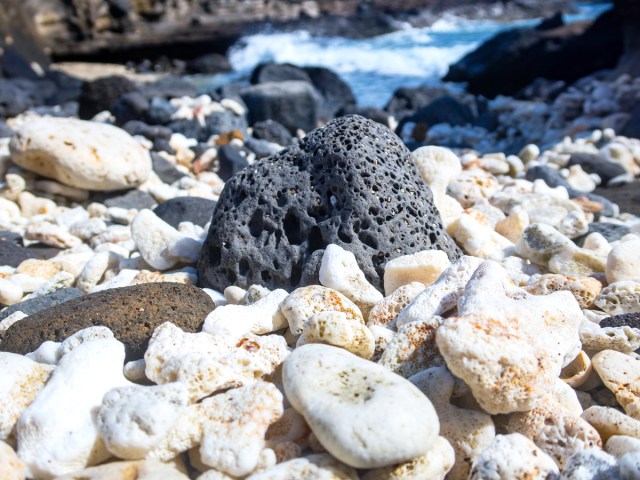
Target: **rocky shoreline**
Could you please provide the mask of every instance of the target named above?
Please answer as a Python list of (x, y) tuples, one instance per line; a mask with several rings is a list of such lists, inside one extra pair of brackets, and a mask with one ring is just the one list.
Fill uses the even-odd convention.
[(514, 97), (487, 98), (447, 88), (400, 89), (383, 111), (357, 105), (349, 88), (335, 73), (323, 68), (263, 64), (253, 72), (250, 85), (231, 84), (202, 92), (182, 77), (168, 77), (140, 83), (117, 75), (84, 82), (60, 73), (0, 79), (0, 174), (0, 333), (0, 479), (394, 480), (411, 479), (637, 479), (640, 471), (640, 240), (638, 78), (616, 71), (595, 72), (571, 84), (560, 80), (534, 81)]

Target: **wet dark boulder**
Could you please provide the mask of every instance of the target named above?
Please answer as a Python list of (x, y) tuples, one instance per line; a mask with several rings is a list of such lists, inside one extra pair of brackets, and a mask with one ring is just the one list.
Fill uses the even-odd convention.
[(336, 119), (274, 155), (259, 161), (242, 171), (227, 182), (214, 211), (212, 223), (198, 263), (200, 285), (221, 291), (230, 284), (245, 287), (258, 283), (270, 288), (294, 289), (316, 279), (322, 251), (329, 244), (337, 244), (354, 253), (359, 265), (371, 283), (381, 290), (385, 263), (395, 257), (428, 249), (442, 249), (454, 261), (461, 253), (444, 229), (429, 188), (422, 180), (410, 159), (408, 150), (390, 129), (354, 114)]

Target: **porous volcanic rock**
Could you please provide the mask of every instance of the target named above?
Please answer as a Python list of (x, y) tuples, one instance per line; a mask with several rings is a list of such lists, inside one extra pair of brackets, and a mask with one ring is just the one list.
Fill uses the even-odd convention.
[(300, 141), (244, 170), (227, 182), (218, 202), (198, 265), (201, 286), (221, 290), (230, 285), (245, 287), (254, 284), (290, 290), (303, 285), (317, 276), (318, 256), (326, 245), (334, 243), (354, 253), (361, 269), (372, 284), (381, 290), (384, 265), (392, 258), (428, 249), (442, 249), (453, 262), (461, 253), (444, 229), (429, 188), (421, 179), (409, 156), (409, 151), (392, 131), (379, 124), (356, 115), (341, 117), (310, 133)]
[(176, 283), (158, 282), (105, 290), (73, 299), (30, 316), (12, 325), (7, 331), (0, 346), (0, 350), (14, 353), (25, 354), (38, 348), (46, 340), (61, 341), (80, 330), (92, 326), (106, 326), (112, 330), (116, 338), (125, 344), (127, 361), (142, 358), (154, 329), (165, 322), (171, 322), (183, 330), (190, 332), (199, 331), (205, 318), (214, 307), (213, 302), (207, 294), (195, 287)]

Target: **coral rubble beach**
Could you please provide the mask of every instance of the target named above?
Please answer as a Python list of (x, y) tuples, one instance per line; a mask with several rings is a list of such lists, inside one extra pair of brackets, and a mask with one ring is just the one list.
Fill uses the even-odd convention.
[[(148, 25), (169, 20), (177, 33), (191, 4), (109, 1), (92, 10), (88, 2), (72, 2), (76, 44), (49, 1), (31, 18), (12, 0), (0, 14), (3, 35), (0, 67), (0, 479), (396, 480), (467, 479), (640, 479), (640, 127), (640, 8), (631, 0), (615, 0), (613, 9), (591, 21), (566, 25), (558, 14), (536, 25), (502, 32), (451, 66), (441, 86), (397, 89), (384, 109), (358, 105), (350, 86), (329, 68), (283, 64), (259, 64), (248, 82), (201, 88), (179, 73), (213, 73), (230, 68), (222, 54), (167, 59), (173, 75), (160, 74), (143, 61), (137, 74), (121, 65), (92, 67), (82, 80), (44, 55), (121, 55), (128, 41), (159, 42), (162, 36)], [(282, 2), (279, 18), (295, 25), (374, 26), (378, 33), (398, 21), (429, 22), (444, 6), (464, 15), (470, 5), (452, 0), (416, 11), (416, 2), (396, 2), (406, 12), (381, 12), (380, 2)], [(245, 24), (273, 15), (278, 3), (244, 2)], [(515, 19), (540, 2), (503, 2), (501, 14)], [(36, 25), (49, 25), (44, 37), (63, 39), (57, 52), (40, 48)], [(190, 41), (198, 43), (215, 12), (203, 13)], [(236, 1), (216, 12), (237, 19)], [(220, 28), (220, 45), (240, 27)]]

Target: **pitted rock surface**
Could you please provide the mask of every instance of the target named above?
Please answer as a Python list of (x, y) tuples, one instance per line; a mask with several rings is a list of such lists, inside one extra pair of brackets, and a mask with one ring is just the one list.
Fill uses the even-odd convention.
[(396, 135), (386, 127), (356, 115), (339, 118), (310, 133), (300, 141), (244, 170), (227, 182), (218, 202), (198, 266), (201, 286), (221, 290), (232, 284), (246, 288), (252, 284), (291, 290), (304, 285), (315, 275), (309, 269), (318, 267), (317, 253), (333, 242), (354, 254), (368, 281), (381, 291), (384, 266), (390, 259), (428, 249), (442, 249), (453, 262), (462, 254), (444, 230), (430, 190), (420, 177), (409, 157), (409, 152)]
[(80, 330), (93, 326), (106, 326), (112, 330), (116, 338), (124, 343), (128, 361), (142, 358), (155, 328), (165, 322), (170, 322), (187, 332), (196, 332), (200, 330), (205, 318), (215, 306), (209, 296), (198, 288), (182, 284), (161, 282), (142, 284), (120, 288), (109, 289), (69, 300), (28, 317), (12, 325), (7, 331), (0, 346), (1, 351), (23, 354), (36, 350), (46, 340), (61, 341)]

